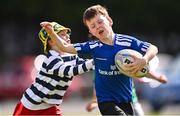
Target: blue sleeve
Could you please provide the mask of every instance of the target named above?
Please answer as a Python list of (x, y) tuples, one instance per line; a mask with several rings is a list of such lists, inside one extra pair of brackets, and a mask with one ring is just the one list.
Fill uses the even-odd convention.
[(86, 54), (90, 54), (89, 53), (91, 54), (93, 51), (93, 49), (97, 47), (98, 45), (99, 47), (99, 43), (96, 41), (87, 41), (89, 42), (79, 43), (74, 44), (74, 47), (78, 53)]
[(151, 44), (147, 42), (139, 40), (140, 39), (133, 38), (133, 39), (131, 47), (139, 52), (144, 55)]

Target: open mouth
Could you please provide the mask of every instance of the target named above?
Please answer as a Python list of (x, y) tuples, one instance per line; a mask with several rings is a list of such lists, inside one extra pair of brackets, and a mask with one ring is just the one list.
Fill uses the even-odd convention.
[(100, 30), (99, 33), (100, 35), (103, 34), (104, 30)]
[(72, 41), (69, 39), (65, 41), (68, 43), (70, 43)]

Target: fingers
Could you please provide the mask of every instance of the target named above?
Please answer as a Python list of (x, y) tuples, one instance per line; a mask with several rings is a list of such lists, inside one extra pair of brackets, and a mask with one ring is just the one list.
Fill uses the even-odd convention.
[(130, 54), (130, 57), (134, 58), (132, 59), (137, 59), (138, 57), (134, 55)]
[(164, 75), (162, 75), (161, 74), (160, 79), (159, 81), (164, 84), (168, 82), (168, 80), (166, 76)]
[(49, 24), (50, 24), (50, 22), (44, 21), (45, 22), (41, 22), (40, 25), (43, 27)]
[(87, 111), (90, 112), (96, 108), (97, 107), (97, 103), (89, 103), (86, 108)]
[(87, 112), (91, 112), (92, 110), (90, 106), (87, 106), (86, 109)]
[(46, 22), (41, 22), (40, 25), (42, 27), (45, 29), (49, 29), (53, 26), (49, 23), (51, 22), (44, 21)]
[(131, 73), (135, 73), (139, 70), (139, 66), (134, 63), (130, 64), (125, 64), (124, 67), (125, 67), (124, 70), (130, 72)]
[(145, 65), (146, 64), (144, 60), (144, 59), (137, 57), (133, 55), (130, 56), (135, 60), (131, 63), (129, 64), (124, 64), (124, 70), (130, 74), (134, 75), (137, 74), (138, 71), (142, 70), (142, 69)]
[(125, 69), (123, 70), (131, 75), (135, 75), (139, 72), (138, 71), (142, 70), (142, 67), (141, 66), (134, 63), (135, 64), (131, 63), (133, 64), (125, 64), (123, 69)]
[(132, 74), (136, 74), (139, 70), (140, 69), (134, 68), (131, 72)]
[(45, 22), (41, 22), (40, 25), (44, 30), (45, 28), (45, 31), (49, 34), (51, 34), (53, 32), (53, 28), (50, 22), (44, 21)]

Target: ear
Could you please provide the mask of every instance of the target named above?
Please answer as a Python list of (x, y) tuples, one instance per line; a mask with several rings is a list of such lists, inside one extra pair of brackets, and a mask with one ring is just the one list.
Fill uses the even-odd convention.
[(89, 33), (92, 34), (90, 30), (89, 29)]
[(48, 44), (51, 46), (55, 45), (55, 42), (51, 41), (53, 40), (48, 40)]

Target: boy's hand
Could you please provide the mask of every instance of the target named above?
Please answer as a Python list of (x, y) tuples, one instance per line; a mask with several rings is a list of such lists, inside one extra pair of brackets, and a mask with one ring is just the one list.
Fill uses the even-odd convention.
[(90, 112), (96, 108), (98, 106), (97, 101), (91, 101), (91, 102), (87, 104), (86, 109), (86, 111)]
[(144, 58), (140, 58), (133, 55), (130, 56), (133, 57), (134, 61), (134, 62), (129, 64), (125, 64), (125, 68), (126, 66), (125, 71), (128, 72), (130, 74), (134, 75), (144, 67), (147, 63), (145, 59)]
[(44, 21), (46, 22), (42, 22), (40, 23), (41, 27), (43, 27), (46, 31), (48, 34), (54, 33), (52, 32), (54, 31), (52, 25), (51, 26), (50, 22)]

